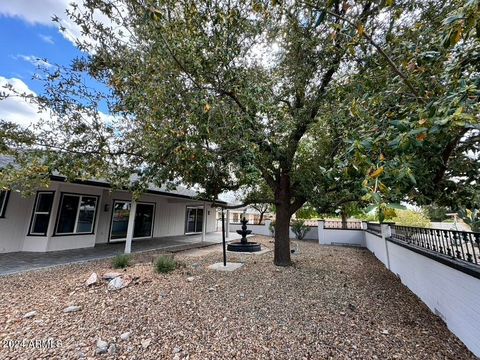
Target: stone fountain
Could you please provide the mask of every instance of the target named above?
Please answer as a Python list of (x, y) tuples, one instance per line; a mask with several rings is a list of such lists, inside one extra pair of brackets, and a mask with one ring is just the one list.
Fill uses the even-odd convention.
[(247, 230), (247, 225), (248, 220), (244, 216), (241, 221), (242, 225), (241, 230), (237, 230), (238, 235), (239, 234), (243, 236), (239, 242), (233, 242), (228, 244), (227, 249), (228, 251), (241, 252), (254, 252), (261, 251), (261, 244), (254, 242), (247, 242), (247, 235), (251, 234), (252, 230)]

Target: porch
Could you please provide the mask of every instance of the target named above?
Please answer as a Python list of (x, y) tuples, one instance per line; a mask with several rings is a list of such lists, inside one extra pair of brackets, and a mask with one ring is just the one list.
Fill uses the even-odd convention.
[[(4, 253), (0, 254), (0, 276), (41, 269), (56, 266), (102, 259), (106, 258), (113, 257), (124, 252), (125, 242), (118, 242), (114, 243), (97, 244), (95, 247), (69, 250), (53, 251), (44, 253), (36, 252), (20, 252)], [(155, 250), (164, 250), (170, 252), (175, 252), (214, 245), (222, 242), (222, 232), (205, 233), (205, 241), (202, 242), (202, 234), (161, 237), (132, 241), (132, 253), (137, 253)], [(235, 233), (230, 233), (227, 241), (237, 240), (242, 237)]]

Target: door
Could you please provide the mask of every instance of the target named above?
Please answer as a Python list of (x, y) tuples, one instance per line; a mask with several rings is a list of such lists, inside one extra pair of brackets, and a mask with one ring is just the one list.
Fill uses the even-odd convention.
[[(131, 201), (118, 201), (114, 201), (112, 216), (112, 222), (110, 239), (114, 241), (121, 241), (126, 239), (131, 205)], [(153, 232), (154, 214), (155, 205), (152, 203), (146, 203), (138, 202), (137, 204), (135, 216), (133, 238), (147, 238), (152, 237)]]
[(186, 218), (186, 228), (185, 233), (187, 234), (198, 233), (202, 232), (203, 226), (203, 207), (187, 207)]

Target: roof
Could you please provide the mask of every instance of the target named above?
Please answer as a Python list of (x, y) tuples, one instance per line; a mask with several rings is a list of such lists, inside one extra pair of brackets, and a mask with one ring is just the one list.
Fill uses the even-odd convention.
[[(179, 185), (174, 189), (168, 189), (165, 187), (158, 187), (153, 185), (148, 187), (147, 193), (167, 196), (187, 199), (202, 200), (199, 196), (198, 192), (192, 189)], [(94, 179), (90, 180), (80, 180), (72, 181), (72, 183), (94, 186), (100, 187), (111, 188), (111, 184), (104, 180), (97, 180)], [(10, 164), (14, 163), (14, 158), (10, 156), (0, 155), (0, 169)], [(52, 181), (59, 181), (64, 182), (67, 180), (65, 176), (59, 175), (51, 175), (50, 177)], [(221, 204), (227, 204), (227, 202), (216, 199), (216, 203)]]

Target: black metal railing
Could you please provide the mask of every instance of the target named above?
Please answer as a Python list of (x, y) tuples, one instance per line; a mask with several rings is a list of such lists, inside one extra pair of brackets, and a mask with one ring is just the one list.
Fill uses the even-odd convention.
[(409, 244), (439, 253), (454, 259), (466, 261), (480, 266), (480, 233), (450, 230), (411, 227), (394, 225), (392, 227), (392, 238)]
[(367, 231), (373, 232), (379, 234), (381, 234), (381, 224), (377, 223), (372, 223), (368, 222), (367, 225)]
[(325, 229), (335, 229), (354, 230), (358, 230), (362, 229), (362, 222), (358, 221), (349, 221), (345, 222), (339, 221), (335, 220), (337, 221), (325, 221), (324, 226)]

